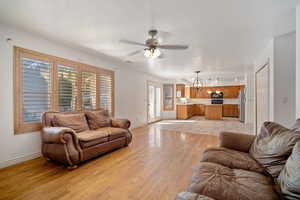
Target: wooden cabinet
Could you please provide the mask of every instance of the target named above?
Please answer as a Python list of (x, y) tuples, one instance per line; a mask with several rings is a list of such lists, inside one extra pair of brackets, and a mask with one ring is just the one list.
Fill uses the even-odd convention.
[(211, 98), (211, 95), (207, 92), (209, 91), (216, 92), (214, 91), (219, 91), (223, 92), (223, 98), (238, 98), (239, 94), (239, 91), (242, 89), (244, 89), (244, 86), (242, 85), (240, 86), (228, 86), (210, 87), (205, 87), (201, 89), (191, 88), (190, 89), (190, 98)]
[(195, 104), (191, 105), (177, 105), (176, 113), (177, 117), (177, 119), (181, 120), (185, 120), (190, 118), (193, 116), (205, 116), (206, 119), (221, 120), (223, 116), (224, 117), (233, 117), (238, 118), (239, 116), (239, 108), (238, 104), (233, 104), (213, 105), (198, 104)]
[(193, 115), (204, 116), (205, 112), (205, 105), (203, 104), (194, 104), (192, 107), (193, 111)]
[(185, 85), (183, 84), (176, 84), (176, 96), (177, 98), (184, 97), (185, 97)]
[(239, 109), (238, 104), (224, 104), (223, 107), (223, 116), (226, 117), (239, 117)]
[(205, 119), (210, 120), (221, 120), (223, 119), (222, 110), (223, 110), (222, 105), (206, 105), (205, 108)]
[(193, 112), (192, 107), (194, 105), (177, 105), (176, 114), (178, 120), (184, 120), (188, 119), (193, 116)]
[(191, 98), (191, 92), (189, 91), (191, 91), (190, 88), (191, 87), (185, 87), (185, 96), (183, 97), (187, 98)]

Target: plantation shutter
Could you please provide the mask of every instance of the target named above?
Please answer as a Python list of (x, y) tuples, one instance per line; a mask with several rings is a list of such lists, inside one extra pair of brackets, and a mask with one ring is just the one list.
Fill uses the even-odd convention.
[(51, 64), (47, 62), (42, 61), (23, 57), (21, 59), (22, 81), (21, 89), (22, 91), (21, 95), (22, 103), (22, 122), (26, 124), (40, 122), (42, 113), (50, 110), (51, 104)]
[(96, 94), (97, 90), (96, 83), (97, 82), (96, 77), (97, 79), (96, 73), (90, 72), (82, 72), (81, 79), (81, 95), (82, 109), (95, 109), (96, 107)]
[(100, 103), (100, 107), (109, 111), (110, 114), (112, 114), (112, 91), (113, 93), (112, 86), (113, 88), (112, 76), (108, 75), (99, 75), (99, 85), (100, 83), (99, 89)]
[(58, 101), (59, 111), (64, 112), (76, 111), (76, 106), (78, 99), (77, 77), (78, 73), (77, 70), (71, 67), (60, 65), (57, 66), (58, 76)]

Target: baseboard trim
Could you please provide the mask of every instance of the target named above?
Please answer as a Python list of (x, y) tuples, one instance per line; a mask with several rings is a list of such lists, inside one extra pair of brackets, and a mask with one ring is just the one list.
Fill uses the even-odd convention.
[(29, 160), (36, 158), (41, 157), (41, 152), (35, 152), (37, 153), (33, 153), (26, 155), (22, 156), (12, 159), (4, 161), (1, 161), (0, 164), (0, 168), (3, 168), (13, 165)]

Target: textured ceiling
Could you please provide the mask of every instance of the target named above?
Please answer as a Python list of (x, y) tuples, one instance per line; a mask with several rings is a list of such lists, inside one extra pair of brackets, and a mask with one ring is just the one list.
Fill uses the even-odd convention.
[[(133, 68), (167, 78), (184, 78), (193, 76), (193, 71), (198, 70), (203, 71), (204, 76), (210, 77), (217, 76), (236, 76), (243, 74), (244, 70), (252, 64), (259, 51), (271, 37), (295, 30), (295, 8), (299, 1), (295, 0), (228, 0), (224, 1), (216, 0), (113, 0), (106, 1), (102, 0), (91, 0), (87, 1), (77, 0), (53, 0), (49, 1), (33, 0), (0, 0), (0, 22), (42, 35), (53, 40), (62, 41), (79, 46), (95, 50), (101, 53), (126, 61), (131, 61)], [(148, 60), (141, 54), (130, 57), (125, 55), (139, 49), (139, 47), (119, 43), (120, 39), (126, 39), (140, 42), (144, 42), (147, 37), (147, 31), (153, 27), (164, 32), (159, 35), (159, 40), (164, 44), (188, 44), (190, 49), (183, 51), (176, 51), (162, 50), (164, 59)]]

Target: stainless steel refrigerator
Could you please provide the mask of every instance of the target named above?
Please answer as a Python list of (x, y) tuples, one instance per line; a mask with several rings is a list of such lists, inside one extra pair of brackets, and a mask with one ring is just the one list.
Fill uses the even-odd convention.
[(245, 121), (245, 115), (246, 109), (245, 111), (246, 107), (245, 109), (246, 101), (246, 93), (245, 89), (241, 89), (243, 90), (240, 90), (239, 97), (239, 120), (244, 123)]

